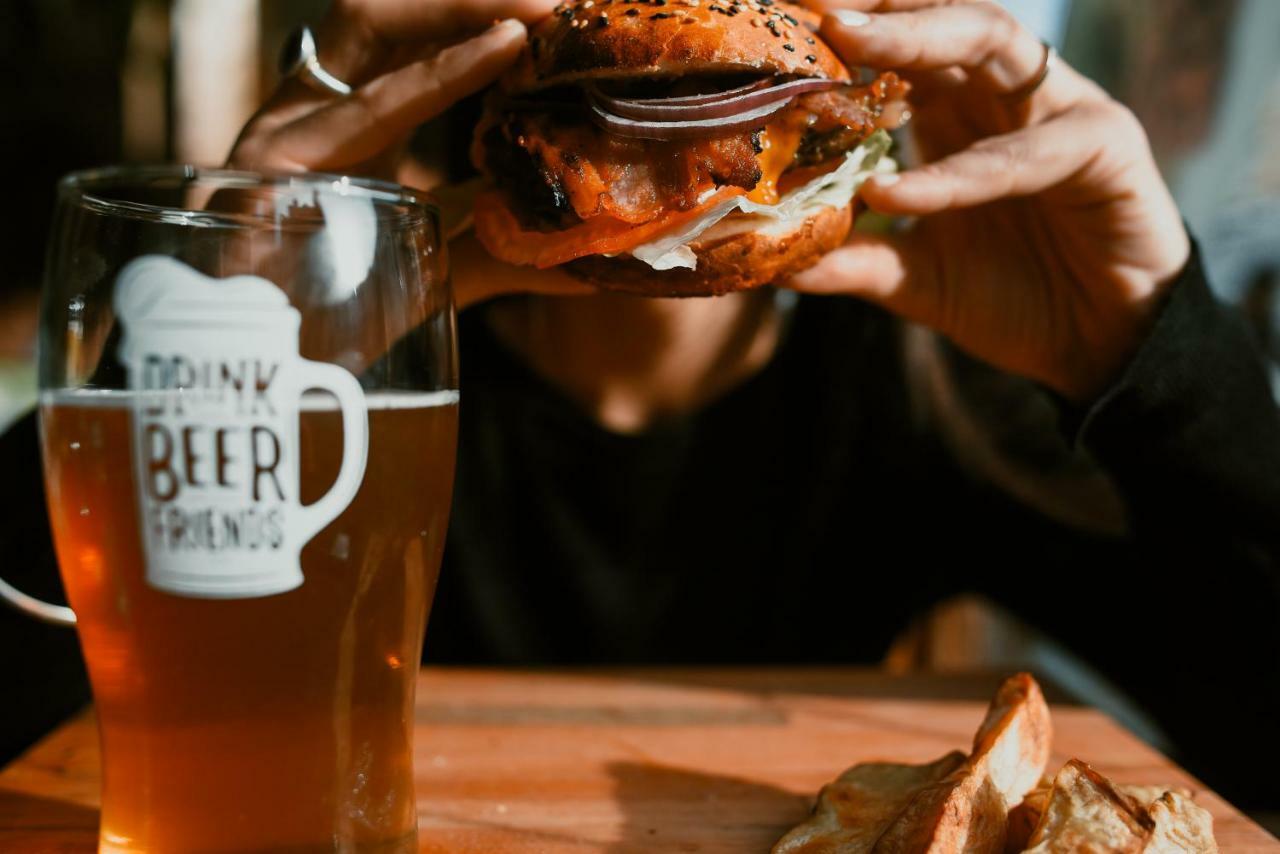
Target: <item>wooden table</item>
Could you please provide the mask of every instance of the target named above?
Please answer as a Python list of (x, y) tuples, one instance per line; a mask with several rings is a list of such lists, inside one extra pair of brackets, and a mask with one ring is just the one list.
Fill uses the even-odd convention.
[[(819, 787), (856, 761), (880, 759), (909, 762), (931, 760), (952, 749), (966, 748), (998, 681), (997, 677), (925, 677), (905, 679), (852, 670), (726, 671), (628, 671), (554, 673), (424, 670), (418, 688), (416, 758), (422, 852), (765, 852), (787, 828), (804, 818)], [(88, 711), (65, 725), (0, 774), (0, 851), (93, 851), (96, 839), (99, 769), (93, 719)], [(1057, 704), (1053, 707), (1055, 739), (1052, 769), (1077, 755), (1119, 781), (1185, 785), (1212, 814), (1223, 852), (1280, 852), (1280, 842), (1097, 711)]]

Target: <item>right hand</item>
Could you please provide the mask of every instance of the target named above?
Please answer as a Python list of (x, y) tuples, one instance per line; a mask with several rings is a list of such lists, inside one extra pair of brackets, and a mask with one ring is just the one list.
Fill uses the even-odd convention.
[[(516, 60), (528, 37), (525, 24), (549, 15), (557, 0), (336, 0), (316, 33), (322, 65), (332, 74), (354, 87), (345, 98), (318, 92), (296, 79), (286, 79), (244, 129), (229, 156), (228, 166), (241, 169), (275, 171), (322, 171), (375, 177), (426, 190), (432, 189), (430, 173), (407, 153), (409, 138), (417, 127), (443, 113), (459, 101), (491, 85)], [(558, 271), (518, 268), (494, 261), (469, 233), (449, 245), (454, 258), (454, 286), (458, 309), (505, 293), (528, 292), (571, 295), (596, 291)]]
[(969, 0), (805, 0), (826, 13), (822, 36), (849, 64), (898, 69), (917, 86), (912, 134), (926, 162), (913, 170), (869, 180), (859, 195), (874, 211), (918, 218), (909, 232), (889, 235), (860, 235), (791, 282), (800, 291), (862, 297), (943, 334), (963, 350), (1003, 370), (1036, 380), (1081, 406), (1094, 401), (1120, 377), (1148, 335), (1168, 294), (1191, 256), (1191, 241), (1136, 117), (1063, 61), (1048, 69), (1044, 44), (999, 4)]

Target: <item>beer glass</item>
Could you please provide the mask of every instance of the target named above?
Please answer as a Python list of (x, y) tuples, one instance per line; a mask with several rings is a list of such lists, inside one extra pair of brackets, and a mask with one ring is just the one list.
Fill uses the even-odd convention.
[(103, 754), (101, 851), (411, 852), (417, 848), (411, 748), (415, 676), (446, 532), (454, 466), (458, 399), (454, 315), (436, 210), (418, 194), (390, 183), (314, 175), (268, 175), (163, 167), (74, 174), (61, 183), (42, 306), (40, 348), (41, 426), (49, 508), (61, 570), (90, 674)]

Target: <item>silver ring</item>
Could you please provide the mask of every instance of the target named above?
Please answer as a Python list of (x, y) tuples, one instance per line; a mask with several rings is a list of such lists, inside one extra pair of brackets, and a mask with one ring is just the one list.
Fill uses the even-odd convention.
[(1006, 100), (1014, 102), (1027, 100), (1041, 88), (1058, 62), (1058, 53), (1051, 43), (1046, 40), (1040, 40), (1044, 50), (1043, 60), (1035, 76), (1030, 82), (1016, 90), (1003, 96)]
[(302, 24), (290, 34), (285, 43), (281, 53), (279, 64), (280, 72), (284, 78), (296, 77), (313, 89), (328, 94), (343, 96), (349, 95), (353, 90), (351, 86), (328, 72), (320, 64), (314, 35), (308, 26)]

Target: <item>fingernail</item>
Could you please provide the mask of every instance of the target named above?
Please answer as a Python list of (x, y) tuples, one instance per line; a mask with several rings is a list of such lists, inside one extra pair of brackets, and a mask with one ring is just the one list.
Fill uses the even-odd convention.
[(870, 180), (880, 187), (890, 187), (899, 183), (901, 179), (900, 175), (896, 173), (886, 173), (873, 176)]
[(833, 18), (842, 25), (849, 27), (861, 27), (871, 23), (871, 17), (860, 11), (848, 9), (843, 9), (832, 12)]
[(497, 33), (503, 31), (508, 31), (513, 34), (517, 32), (523, 35), (526, 29), (524, 24), (519, 20), (515, 18), (511, 18), (496, 22), (489, 32)]

